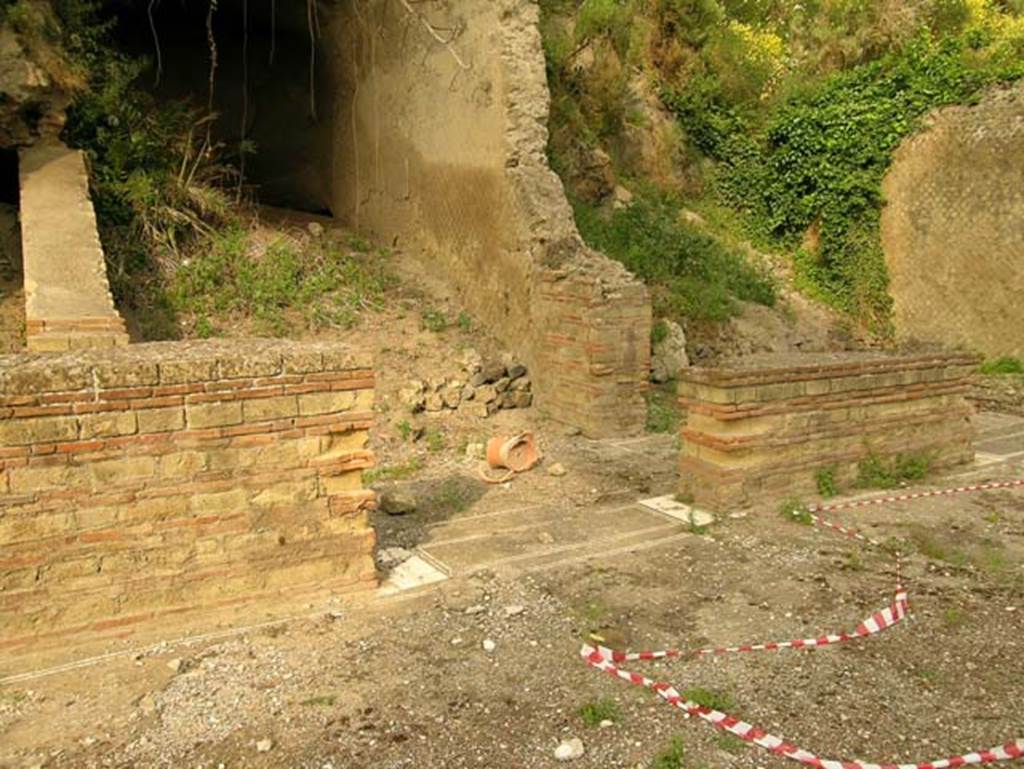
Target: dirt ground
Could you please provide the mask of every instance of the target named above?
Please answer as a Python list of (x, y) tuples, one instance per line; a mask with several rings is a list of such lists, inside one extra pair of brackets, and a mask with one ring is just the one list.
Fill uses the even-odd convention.
[[(895, 576), (891, 554), (783, 520), (774, 508), (720, 518), (705, 530), (640, 512), (636, 500), (673, 492), (677, 447), (671, 434), (615, 441), (590, 441), (530, 408), (501, 411), (488, 419), (452, 411), (411, 416), (398, 395), (411, 378), (464, 377), (462, 361), (470, 348), (486, 358), (502, 353), (473, 323), (425, 329), (421, 312), (429, 307), (457, 319), (459, 306), (398, 258), (403, 287), (347, 336), (378, 351), (379, 419), (372, 441), (380, 464), (371, 479), (381, 491), (411, 493), (418, 509), (403, 516), (375, 515), (381, 550), (397, 546), (443, 563), (450, 577), (432, 585), (350, 603), (296, 607), (297, 618), (206, 640), (168, 640), (77, 668), (0, 683), (0, 767), (310, 767), (314, 769), (468, 768), (515, 769), (558, 766), (553, 752), (564, 738), (582, 739), (585, 753), (567, 765), (590, 769), (780, 767), (789, 763), (680, 715), (651, 693), (599, 675), (579, 660), (580, 645), (597, 637), (609, 645), (634, 649), (686, 648), (791, 639), (848, 629), (892, 600)], [(718, 707), (827, 758), (920, 762), (1024, 737), (1024, 669), (1024, 487), (869, 507), (832, 516), (903, 544), (913, 619), (873, 638), (819, 650), (640, 663), (633, 668), (714, 702)], [(471, 445), (521, 429), (534, 429), (546, 458), (540, 467), (504, 486), (479, 482)], [(972, 479), (1020, 478), (1024, 420), (987, 416), (979, 419), (984, 463), (955, 478), (930, 478), (938, 488)], [(677, 760), (664, 752), (677, 736), (686, 754)], [(557, 462), (566, 474), (549, 474)]]

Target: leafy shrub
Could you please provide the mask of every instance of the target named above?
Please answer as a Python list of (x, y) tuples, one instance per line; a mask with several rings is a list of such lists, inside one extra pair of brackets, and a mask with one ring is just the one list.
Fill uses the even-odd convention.
[(673, 385), (670, 383), (664, 387), (654, 388), (646, 395), (647, 403), (647, 415), (645, 425), (646, 431), (652, 433), (675, 433), (679, 426), (680, 417)]
[(897, 487), (910, 481), (919, 480), (925, 477), (931, 469), (933, 458), (931, 454), (918, 452), (894, 455), (888, 459), (871, 451), (858, 465), (858, 476), (855, 484), (861, 488), (873, 488), (884, 489)]
[(834, 497), (838, 493), (838, 489), (835, 476), (838, 468), (834, 465), (817, 470), (815, 475), (816, 485), (819, 493), (822, 497), (827, 498)]
[(589, 244), (618, 260), (652, 286), (655, 312), (661, 315), (719, 321), (727, 319), (738, 311), (737, 299), (772, 305), (776, 299), (776, 288), (769, 276), (749, 263), (743, 254), (688, 224), (678, 221), (679, 206), (666, 198), (648, 194), (639, 196), (632, 205), (605, 218), (599, 211), (581, 204), (575, 206), (576, 218), (582, 235)]
[(810, 511), (803, 502), (797, 499), (792, 499), (785, 501), (780, 509), (780, 515), (788, 521), (808, 526), (812, 526), (814, 521)]

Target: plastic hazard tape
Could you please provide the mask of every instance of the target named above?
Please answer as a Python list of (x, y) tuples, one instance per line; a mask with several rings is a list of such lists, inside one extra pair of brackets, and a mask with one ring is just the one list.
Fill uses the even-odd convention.
[(963, 486), (939, 490), (916, 492), (907, 494), (860, 500), (811, 508), (811, 512), (826, 512), (844, 509), (858, 508), (931, 497), (946, 496), (962, 493), (968, 493), (986, 490), (1019, 487), (1024, 486), (1024, 479)]
[[(666, 702), (682, 711), (687, 716), (697, 717), (717, 728), (778, 755), (821, 769), (945, 769), (968, 765), (993, 763), (1024, 757), (1024, 739), (1017, 739), (995, 747), (932, 761), (915, 763), (879, 763), (825, 759), (735, 717), (685, 699), (673, 686), (621, 668), (621, 663), (720, 654), (815, 648), (870, 637), (890, 628), (907, 618), (909, 611), (908, 594), (902, 583), (900, 554), (896, 553), (896, 591), (893, 603), (862, 621), (853, 631), (796, 640), (699, 649), (686, 652), (674, 649), (660, 651), (626, 652), (585, 644), (580, 653), (585, 662), (595, 669), (631, 684), (653, 690)], [(1011, 487), (1024, 486), (1024, 480), (983, 484), (819, 507), (812, 510), (811, 519), (816, 526), (877, 547), (879, 543), (856, 530), (822, 518), (814, 513), (912, 499)]]
[(584, 645), (580, 653), (590, 666), (616, 678), (653, 690), (667, 703), (681, 710), (688, 716), (698, 717), (715, 727), (776, 754), (821, 769), (943, 769), (973, 764), (984, 764), (1024, 757), (1024, 740), (1016, 740), (987, 750), (969, 753), (944, 759), (919, 763), (873, 763), (861, 761), (843, 761), (821, 758), (809, 751), (788, 742), (740, 719), (684, 699), (672, 685), (655, 681), (639, 674), (620, 669), (611, 658), (608, 649)]

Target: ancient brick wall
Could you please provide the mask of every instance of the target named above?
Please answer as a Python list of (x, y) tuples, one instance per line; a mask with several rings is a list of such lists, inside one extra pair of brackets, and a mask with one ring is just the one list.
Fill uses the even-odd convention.
[[(619, 264), (587, 249), (580, 239), (561, 182), (547, 164), (549, 99), (536, 3), (529, 0), (459, 0), (441, 5), (370, 0), (336, 6), (325, 34), (334, 100), (336, 104), (332, 212), (343, 222), (418, 256), (431, 272), (442, 276), (465, 307), (531, 368), (539, 408), (596, 436), (642, 431), (650, 324), (649, 299), (645, 287)], [(635, 335), (614, 329), (617, 316), (636, 323)], [(582, 415), (580, 399), (594, 396), (598, 407)], [(557, 315), (574, 318), (553, 332), (548, 323)], [(576, 367), (569, 377), (560, 365), (568, 354)], [(430, 34), (430, 24), (447, 32)]]
[(375, 586), (374, 535), (367, 518), (375, 496), (362, 488), (361, 472), (374, 461), (365, 444), (372, 419), (374, 376), (369, 360), (342, 345), (237, 341), (145, 344), (119, 349), (49, 356), (22, 354), (0, 359), (0, 656), (113, 635), (122, 636), (163, 617), (269, 599), (297, 592), (345, 590)]
[(834, 467), (837, 481), (847, 483), (855, 477), (858, 463), (872, 453), (887, 459), (901, 453), (928, 456), (934, 469), (973, 461), (972, 410), (965, 397), (978, 359), (969, 355), (939, 355), (910, 357), (846, 354), (842, 355), (754, 356), (741, 366), (712, 369), (694, 368), (685, 370), (679, 383), (679, 402), (688, 414), (681, 430), (680, 492), (693, 498), (697, 506), (715, 510), (770, 506), (782, 498), (816, 493), (816, 470)]
[(934, 112), (922, 132), (906, 140), (897, 151), (882, 189), (886, 202), (881, 221), (882, 241), (891, 282), (890, 292), (894, 302), (894, 323), (898, 337), (977, 351), (991, 357), (1006, 355), (1024, 356), (1024, 304), (1020, 300), (1024, 287), (1024, 83), (995, 91), (973, 107), (948, 107)]

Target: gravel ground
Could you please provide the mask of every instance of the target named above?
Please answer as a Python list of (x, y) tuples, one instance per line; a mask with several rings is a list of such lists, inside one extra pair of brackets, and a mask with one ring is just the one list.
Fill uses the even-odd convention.
[[(650, 693), (599, 675), (579, 661), (579, 647), (592, 633), (629, 648), (689, 647), (785, 639), (852, 627), (891, 599), (895, 571), (890, 555), (768, 516), (725, 521), (674, 546), (510, 578), (484, 572), (449, 582), (410, 600), (301, 621), (193, 648), (175, 646), (0, 693), (0, 765), (16, 767), (374, 767), (547, 767), (561, 765), (553, 755), (561, 740), (579, 737), (586, 752), (569, 765), (596, 769), (675, 766), (654, 761), (676, 736), (686, 748), (680, 767), (768, 767), (789, 763), (716, 733), (704, 723), (684, 718)], [(990, 746), (1024, 735), (1022, 648), (1024, 644), (1024, 492), (1000, 491), (861, 512), (859, 521), (879, 537), (903, 537), (913, 542), (906, 568), (913, 609), (912, 621), (866, 641), (818, 650), (636, 664), (636, 668), (685, 690), (699, 686), (737, 715), (826, 757), (886, 761), (920, 761)], [(611, 726), (586, 725), (579, 709), (610, 699)]]

